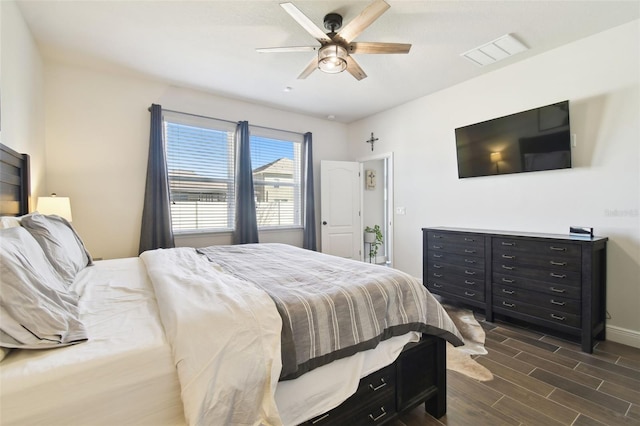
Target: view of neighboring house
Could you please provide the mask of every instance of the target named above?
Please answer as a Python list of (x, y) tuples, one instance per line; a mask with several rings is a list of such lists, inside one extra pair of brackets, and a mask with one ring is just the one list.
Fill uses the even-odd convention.
[[(193, 229), (206, 227), (231, 228), (234, 220), (235, 201), (229, 198), (229, 186), (233, 184), (233, 178), (226, 179), (206, 177), (191, 170), (169, 170), (169, 180), (171, 195), (171, 212), (173, 217), (174, 229), (187, 231)], [(252, 170), (253, 174), (258, 225), (262, 227), (295, 225), (296, 212), (299, 208), (299, 186), (294, 184), (294, 162), (288, 158), (281, 158)]]

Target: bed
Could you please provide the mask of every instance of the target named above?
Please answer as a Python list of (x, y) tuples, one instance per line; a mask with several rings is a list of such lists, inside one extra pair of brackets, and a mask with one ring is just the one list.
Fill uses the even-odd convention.
[[(2, 260), (2, 344), (5, 357), (0, 363), (0, 424), (94, 425), (133, 424), (137, 425), (224, 424), (383, 424), (424, 402), (425, 409), (438, 418), (446, 412), (445, 339), (460, 345), (462, 337), (435, 299), (405, 274), (389, 275), (390, 268), (362, 264), (279, 244), (210, 247), (204, 249), (182, 248), (149, 251), (136, 258), (93, 261), (73, 228), (61, 218), (27, 213), (28, 157), (2, 146)], [(39, 285), (45, 280), (56, 297), (51, 309), (65, 308), (55, 320), (45, 317), (34, 325), (11, 328), (7, 315), (20, 316), (7, 301), (26, 281), (37, 298), (43, 297)], [(341, 303), (318, 291), (327, 282), (345, 281), (336, 274), (347, 272), (355, 282), (362, 268), (374, 289), (340, 287)], [(316, 275), (316, 288), (302, 296), (296, 284), (306, 275)], [(346, 302), (348, 316), (369, 318), (352, 323), (337, 319)], [(284, 277), (278, 274), (275, 257), (289, 265)], [(312, 268), (302, 273), (290, 266), (304, 263)], [(65, 239), (63, 244), (51, 245), (55, 237)], [(285, 281), (289, 287), (266, 288)], [(384, 295), (382, 303), (371, 294), (378, 292)], [(302, 299), (302, 304), (291, 305), (289, 299)], [(364, 305), (376, 307), (365, 314)], [(344, 296), (347, 291), (357, 291), (357, 295)], [(399, 278), (408, 279), (413, 283), (400, 283)], [(37, 270), (29, 276), (23, 269)], [(25, 298), (24, 306), (35, 303)]]

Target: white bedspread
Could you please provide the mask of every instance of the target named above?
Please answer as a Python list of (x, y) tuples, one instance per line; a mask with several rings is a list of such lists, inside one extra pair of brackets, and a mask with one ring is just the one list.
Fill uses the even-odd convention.
[(0, 422), (3, 426), (14, 425), (80, 426), (117, 425), (179, 425), (184, 423), (179, 384), (169, 346), (164, 336), (153, 291), (142, 263), (138, 258), (99, 261), (79, 273), (72, 287), (80, 296), (80, 315), (89, 335), (89, 341), (77, 345), (47, 350), (14, 350), (0, 364)]
[(216, 271), (204, 256), (197, 255), (192, 247), (147, 251), (141, 255), (154, 286), (161, 316), (167, 337), (173, 349), (181, 385), (185, 416), (189, 424), (198, 425), (277, 425), (281, 423), (274, 396), (281, 368), (280, 353), (281, 319), (272, 300), (265, 292), (253, 285)]

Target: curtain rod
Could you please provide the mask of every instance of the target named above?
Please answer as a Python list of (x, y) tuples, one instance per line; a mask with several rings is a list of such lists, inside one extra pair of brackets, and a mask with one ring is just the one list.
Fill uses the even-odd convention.
[[(221, 121), (229, 123), (237, 124), (236, 121), (227, 120), (214, 117), (207, 116), (168, 109), (162, 108), (162, 111), (165, 111), (173, 113), (180, 114), (197, 117), (201, 118), (210, 119)], [(304, 133), (297, 132), (293, 131), (285, 130), (269, 127), (250, 124), (250, 127), (254, 127), (268, 130), (272, 130), (300, 135), (304, 136)], [(147, 111), (151, 111), (151, 107), (149, 107)]]

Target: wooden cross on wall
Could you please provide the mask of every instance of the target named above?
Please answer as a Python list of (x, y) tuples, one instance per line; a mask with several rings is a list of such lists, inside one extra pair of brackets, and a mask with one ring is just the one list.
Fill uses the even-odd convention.
[(371, 136), (371, 138), (365, 142), (371, 144), (371, 149), (373, 152), (374, 148), (374, 142), (375, 142), (379, 140), (378, 138), (374, 138), (374, 134), (372, 131)]

